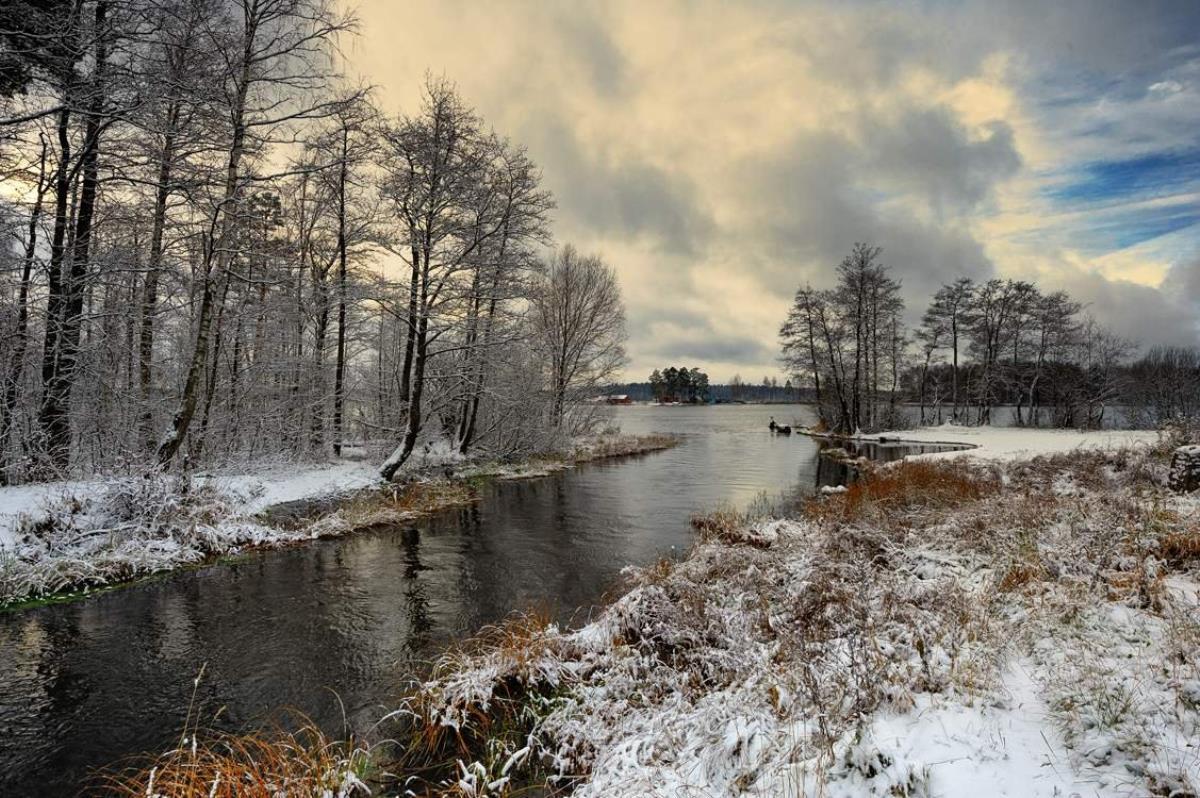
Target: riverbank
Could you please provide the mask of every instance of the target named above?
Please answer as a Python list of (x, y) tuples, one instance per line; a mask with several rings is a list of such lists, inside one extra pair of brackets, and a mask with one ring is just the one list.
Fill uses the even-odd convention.
[[(481, 479), (512, 479), (543, 475), (589, 461), (661, 450), (677, 443), (671, 436), (602, 435), (574, 441), (562, 451), (545, 453), (514, 463), (473, 461), (426, 451), (397, 482), (385, 484), (378, 478), (374, 461), (348, 461), (304, 467), (274, 466), (252, 474), (238, 473), (185, 477), (156, 474), (0, 489), (0, 610), (51, 600), (70, 600), (100, 588), (127, 583), (177, 568), (205, 565), (257, 549), (293, 545), (378, 524), (403, 522), (475, 499), (475, 487)], [(299, 501), (317, 508), (296, 518), (273, 512), (274, 507)]]
[(1025, 436), (1020, 450), (1038, 449), (1038, 458), (1018, 458), (1013, 444), (881, 469), (845, 492), (815, 499), (800, 518), (782, 520), (749, 519), (723, 513), (698, 520), (704, 540), (682, 563), (665, 562), (634, 574), (632, 590), (577, 632), (522, 620), (487, 633), (478, 646), (443, 658), (436, 674), (401, 711), (413, 732), (396, 770), (404, 777), (438, 773), (429, 788), (436, 795), (502, 795), (511, 784), (547, 783), (580, 796), (1053, 795), (1195, 795), (1200, 782), (1200, 534), (1195, 497), (1175, 496), (1163, 488), (1173, 441), (1141, 439), (1119, 448), (1080, 448), (1072, 438)]

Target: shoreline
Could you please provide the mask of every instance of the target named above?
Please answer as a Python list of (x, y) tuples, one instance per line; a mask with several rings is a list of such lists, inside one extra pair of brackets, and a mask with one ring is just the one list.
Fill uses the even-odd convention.
[[(209, 478), (197, 487), (187, 482), (184, 491), (205, 492), (220, 514), (214, 520), (212, 507), (200, 507), (180, 520), (179, 526), (118, 543), (101, 552), (69, 551), (70, 542), (93, 546), (95, 537), (137, 533), (138, 529), (71, 529), (71, 539), (61, 550), (57, 545), (32, 563), (21, 559), (22, 551), (0, 545), (0, 614), (15, 613), (42, 606), (75, 602), (184, 571), (215, 567), (259, 553), (347, 535), (378, 526), (411, 521), (478, 500), (477, 488), (479, 481), (534, 479), (593, 462), (652, 453), (677, 446), (679, 437), (663, 435), (618, 435), (587, 438), (566, 451), (534, 455), (515, 463), (478, 462), (413, 470), (406, 482), (374, 483), (342, 490), (336, 488), (256, 506), (255, 501), (230, 502), (220, 476)], [(96, 497), (77, 497), (61, 486), (62, 493), (52, 500), (44, 517), (25, 515), (21, 522), (37, 527), (52, 523), (63, 504), (67, 521), (75, 524), (77, 506)], [(289, 520), (278, 516), (283, 507), (304, 504), (329, 504), (326, 510)], [(46, 579), (57, 577), (64, 586), (49, 590), (35, 580), (37, 574), (14, 573), (20, 567), (44, 569)], [(127, 549), (162, 549), (160, 556), (134, 561), (140, 552)], [(135, 478), (115, 483), (119, 488), (144, 489)], [(110, 564), (112, 576), (96, 570)], [(129, 496), (116, 496), (122, 504), (132, 503)], [(151, 496), (169, 503), (178, 497)], [(61, 575), (64, 570), (80, 575), (75, 578)]]

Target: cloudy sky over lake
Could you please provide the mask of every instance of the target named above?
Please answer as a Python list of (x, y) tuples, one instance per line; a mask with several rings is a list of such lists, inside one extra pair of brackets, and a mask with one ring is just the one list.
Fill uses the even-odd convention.
[(961, 276), (1036, 279), (1044, 288), (1067, 288), (1115, 330), (1145, 344), (1197, 342), (1200, 308), (1200, 2), (857, 3), (768, 0), (736, 4), (700, 0), (578, 3), (361, 0), (356, 3), (363, 37), (347, 44), (347, 55), (389, 111), (415, 111), (425, 70), (446, 75), (499, 132), (527, 146), (557, 200), (555, 238), (602, 254), (619, 271), (629, 313), (630, 378), (640, 379), (654, 367), (680, 363), (705, 367), (716, 381), (776, 374), (777, 330), (797, 286), (832, 284), (833, 268), (856, 240), (878, 244), (903, 286), (914, 319), (938, 284)]

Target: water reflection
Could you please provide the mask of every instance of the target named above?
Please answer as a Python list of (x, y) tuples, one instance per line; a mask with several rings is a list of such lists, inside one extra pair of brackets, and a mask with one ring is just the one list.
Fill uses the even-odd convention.
[[(746, 505), (762, 494), (777, 502), (794, 501), (840, 479), (817, 454), (817, 442), (801, 436), (775, 437), (767, 431), (768, 418), (799, 425), (813, 421), (807, 407), (732, 407), (620, 408), (616, 421), (628, 432), (681, 432), (686, 442), (675, 449), (620, 462), (600, 463), (542, 479), (491, 484), (478, 504), (452, 510), (420, 523), (256, 555), (237, 564), (181, 573), (77, 603), (0, 616), (0, 795), (59, 795), (71, 792), (91, 769), (141, 751), (162, 749), (176, 739), (194, 697), (206, 725), (232, 730), (263, 721), (280, 708), (300, 709), (333, 734), (370, 728), (411, 678), (447, 644), (520, 608), (537, 607), (564, 621), (581, 620), (605, 593), (621, 587), (621, 568), (684, 552), (693, 542), (690, 515), (719, 504)], [(198, 688), (192, 682), (204, 667)]]

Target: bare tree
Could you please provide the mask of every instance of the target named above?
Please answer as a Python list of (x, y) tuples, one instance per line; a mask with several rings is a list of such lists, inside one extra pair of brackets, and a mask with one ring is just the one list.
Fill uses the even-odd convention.
[(460, 349), (452, 340), (460, 328), (464, 303), (481, 257), (504, 236), (506, 220), (504, 196), (492, 173), (504, 145), (494, 136), (483, 132), (479, 118), (464, 104), (451, 83), (428, 78), (422, 112), (385, 128), (386, 154), (384, 192), (396, 212), (401, 244), (395, 251), (407, 261), (410, 273), (404, 359), (401, 369), (401, 399), (406, 401), (404, 436), (380, 469), (383, 477), (389, 480), (413, 452), (425, 421), (426, 376), (432, 357)]
[(625, 362), (625, 312), (615, 272), (598, 257), (581, 255), (568, 244), (558, 252), (533, 295), (531, 321), (536, 346), (544, 359), (551, 398), (551, 421), (557, 427), (562, 427), (568, 402), (581, 397), (612, 379)]
[(157, 453), (159, 464), (168, 465), (179, 451), (195, 414), (205, 368), (209, 360), (213, 321), (223, 300), (238, 233), (239, 209), (247, 179), (243, 161), (288, 123), (328, 115), (334, 105), (319, 94), (331, 81), (331, 66), (328, 50), (333, 36), (350, 25), (350, 20), (334, 13), (326, 0), (238, 0), (236, 21), (219, 18), (206, 24), (206, 44), (217, 50), (227, 65), (224, 105), (228, 118), (225, 176), (208, 220), (194, 344), (178, 406)]

